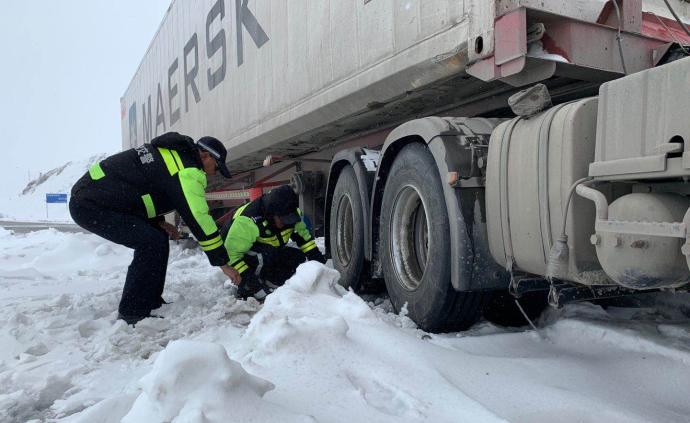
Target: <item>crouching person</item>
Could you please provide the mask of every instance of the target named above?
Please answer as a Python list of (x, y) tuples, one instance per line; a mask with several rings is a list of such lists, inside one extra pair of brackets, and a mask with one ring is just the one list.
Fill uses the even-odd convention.
[[(261, 301), (275, 288), (281, 285), (294, 274), (298, 265), (308, 260), (315, 260), (325, 264), (325, 258), (319, 250), (312, 236), (302, 218), (302, 214), (298, 207), (298, 198), (290, 186), (281, 186), (238, 209), (225, 228), (225, 245), (229, 254), (231, 266), (241, 274), (237, 296), (244, 299), (251, 297)], [(298, 248), (286, 246), (291, 238)]]

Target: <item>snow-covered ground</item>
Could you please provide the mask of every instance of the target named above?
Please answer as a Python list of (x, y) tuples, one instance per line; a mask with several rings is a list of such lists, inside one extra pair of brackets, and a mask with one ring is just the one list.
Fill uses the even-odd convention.
[(690, 323), (687, 297), (671, 299), (686, 307), (604, 308), (589, 304), (572, 305), (561, 311), (548, 311), (539, 322), (540, 332), (502, 328), (483, 321), (464, 333), (437, 335), (420, 332), (408, 318), (390, 313), (390, 304), (382, 298), (369, 303), (337, 286), (338, 272), (314, 262), (302, 265), (295, 276), (269, 297), (264, 305), (235, 300), (223, 286), (224, 278), (199, 252), (173, 245), (164, 297), (174, 302), (159, 309), (163, 319), (145, 319), (134, 329), (115, 319), (121, 286), (131, 252), (92, 235), (63, 233), (52, 230), (16, 235), (0, 229), (0, 422), (52, 421), (79, 422), (394, 422), (525, 421), (684, 422), (690, 418)]
[(62, 203), (52, 204), (46, 204), (46, 193), (58, 193), (69, 194), (73, 185), (88, 169), (94, 163), (103, 159), (106, 155), (98, 155), (80, 160), (68, 162), (56, 168), (45, 171), (22, 187), (9, 189), (9, 194), (5, 192), (0, 198), (0, 219), (6, 219), (25, 221), (72, 222), (67, 205)]
[[(437, 335), (421, 332), (405, 315), (394, 315), (389, 302), (381, 297), (367, 302), (337, 286), (337, 272), (313, 262), (302, 266), (295, 277), (269, 297), (264, 305), (236, 300), (224, 287), (224, 275), (208, 265), (202, 253), (173, 244), (165, 296), (174, 302), (158, 310), (163, 319), (148, 319), (133, 328), (116, 319), (117, 304), (131, 251), (88, 234), (64, 233), (52, 230), (17, 235), (0, 228), (0, 422), (52, 421), (79, 422), (225, 422), (229, 421), (284, 422), (427, 422), (488, 421), (689, 421), (690, 411), (690, 297), (659, 296), (655, 307), (618, 308), (581, 304), (546, 313), (539, 322), (539, 334), (525, 329), (504, 329), (483, 321), (465, 333)], [(45, 192), (69, 192), (72, 185), (98, 157), (92, 157), (46, 172), (7, 201), (0, 201), (0, 213), (19, 220), (45, 220)], [(49, 220), (70, 220), (65, 205), (51, 205)]]

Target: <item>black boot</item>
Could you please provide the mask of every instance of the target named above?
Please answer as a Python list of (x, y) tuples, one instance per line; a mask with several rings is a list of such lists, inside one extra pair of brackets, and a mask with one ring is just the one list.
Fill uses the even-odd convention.
[(135, 326), (138, 322), (150, 316), (146, 315), (142, 316), (136, 315), (128, 315), (120, 313), (118, 313), (118, 320), (123, 320), (129, 325)]
[(243, 279), (238, 287), (237, 292), (237, 297), (246, 300), (250, 297), (254, 298), (262, 304), (265, 299), (273, 290), (268, 287), (258, 278), (254, 276), (249, 278)]
[(128, 315), (120, 313), (118, 313), (118, 320), (122, 320), (124, 321), (129, 325), (136, 326), (137, 323), (146, 318), (154, 317), (155, 318), (163, 318), (163, 316), (147, 314), (148, 315)]
[(167, 304), (171, 304), (173, 302), (169, 302), (163, 299), (163, 297), (160, 297), (154, 304), (153, 309), (157, 309)]

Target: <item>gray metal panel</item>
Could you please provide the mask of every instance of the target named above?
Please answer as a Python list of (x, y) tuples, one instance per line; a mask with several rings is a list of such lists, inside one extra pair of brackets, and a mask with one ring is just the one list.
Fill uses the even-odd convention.
[[(541, 276), (545, 275), (550, 251), (561, 230), (562, 218), (569, 190), (574, 182), (587, 175), (587, 167), (594, 155), (597, 108), (597, 98), (591, 98), (556, 106), (528, 119), (518, 118), (501, 125), (493, 132), (489, 146), (486, 182), (486, 204), (490, 252), (501, 266)], [(581, 198), (575, 198), (569, 205), (569, 217), (566, 227), (570, 252), (567, 275), (556, 275), (560, 278), (591, 285), (592, 271), (598, 268), (595, 251), (589, 241), (594, 225), (594, 209), (591, 203)]]
[[(493, 20), (493, 2), (482, 0), (430, 0), (420, 1), (374, 0), (365, 4), (363, 0), (325, 0), (316, 2), (305, 0), (248, 0), (246, 8), (242, 9), (242, 0), (175, 0), (123, 98), (123, 147), (141, 143), (166, 130), (175, 130), (195, 137), (210, 135), (218, 137), (229, 147), (231, 157), (245, 156), (341, 119), (361, 113), (377, 102), (386, 102), (405, 93), (458, 74), (464, 69), (464, 62), (453, 57), (467, 40), (491, 27)], [(209, 72), (217, 72), (223, 62), (226, 67), (225, 78), (211, 90)], [(215, 36), (225, 41), (225, 50), (209, 48)], [(224, 9), (224, 16), (210, 14), (215, 4), (218, 11), (221, 3)], [(185, 61), (184, 48), (190, 46), (186, 61), (188, 79), (185, 85)], [(177, 66), (168, 82), (168, 71), (176, 60)], [(180, 113), (179, 121), (171, 123), (178, 108)], [(238, 44), (244, 57), (239, 65)], [(262, 44), (262, 30), (270, 39)], [(130, 109), (136, 118), (130, 125)], [(156, 115), (164, 120), (156, 126)], [(245, 18), (238, 26), (238, 16)], [(242, 37), (242, 43), (238, 43), (238, 32)], [(258, 25), (252, 25), (252, 15)], [(158, 100), (158, 85), (162, 94)], [(198, 68), (194, 55), (198, 54)]]
[(687, 117), (687, 112), (690, 107), (690, 57), (660, 67), (635, 74), (602, 85), (600, 92), (600, 101), (595, 162), (590, 166), (590, 176), (602, 177), (625, 174), (658, 173), (660, 177), (666, 177), (668, 153), (684, 154), (684, 167), (690, 168), (690, 149), (690, 121)]

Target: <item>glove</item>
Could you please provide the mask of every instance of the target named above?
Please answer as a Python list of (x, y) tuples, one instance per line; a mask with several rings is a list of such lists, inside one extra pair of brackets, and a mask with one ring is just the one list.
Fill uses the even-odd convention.
[(325, 265), (326, 261), (326, 260), (322, 253), (317, 249), (319, 248), (315, 248), (305, 254), (308, 260), (318, 261), (319, 262)]

